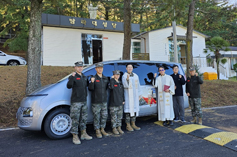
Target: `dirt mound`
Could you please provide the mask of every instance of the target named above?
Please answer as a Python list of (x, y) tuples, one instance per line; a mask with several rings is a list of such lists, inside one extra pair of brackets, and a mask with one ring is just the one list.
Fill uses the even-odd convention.
[[(0, 88), (1, 86), (0, 95), (0, 127), (12, 126), (16, 126), (16, 113), (21, 101), (25, 95), (25, 91), (27, 74), (27, 66), (21, 66), (13, 67), (5, 66), (1, 66), (0, 69)], [(43, 66), (42, 69), (41, 81), (42, 85), (43, 86), (54, 83), (58, 81), (73, 71), (73, 67), (59, 67)]]
[(237, 105), (237, 83), (236, 81), (234, 81), (228, 80), (230, 81), (222, 80), (214, 80), (210, 81), (204, 81), (204, 83), (205, 84), (201, 85), (202, 99), (202, 106), (205, 107), (222, 106)]

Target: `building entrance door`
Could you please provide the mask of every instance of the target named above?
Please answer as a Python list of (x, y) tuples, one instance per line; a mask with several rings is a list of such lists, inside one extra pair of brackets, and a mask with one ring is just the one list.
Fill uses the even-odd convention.
[(93, 63), (97, 63), (102, 61), (102, 56), (103, 58), (102, 53), (102, 40), (92, 40), (92, 44), (93, 58)]
[(102, 35), (88, 34), (82, 34), (81, 39), (82, 49), (81, 47), (82, 55), (82, 60), (84, 63), (85, 64), (90, 65), (99, 62), (103, 61), (102, 60)]

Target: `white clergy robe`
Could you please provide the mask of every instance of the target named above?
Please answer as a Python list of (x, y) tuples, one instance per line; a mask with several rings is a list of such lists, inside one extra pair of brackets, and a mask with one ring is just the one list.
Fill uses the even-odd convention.
[[(175, 85), (172, 77), (168, 75), (165, 74), (164, 76), (160, 76), (156, 78), (155, 82), (155, 84), (153, 80), (153, 86), (157, 88), (158, 88), (158, 101), (157, 99), (158, 105), (157, 103), (158, 109), (158, 120), (160, 121), (173, 120), (174, 118), (173, 102), (172, 97), (175, 93)], [(164, 85), (170, 86), (169, 88), (170, 92), (168, 93), (164, 91)]]
[(124, 108), (124, 112), (126, 113), (130, 113), (131, 118), (132, 117), (136, 115), (134, 114), (135, 112), (137, 117), (139, 114), (139, 99), (140, 87), (139, 76), (138, 78), (137, 74), (133, 73), (133, 77), (129, 77), (129, 81), (127, 81), (127, 77), (128, 73), (126, 71), (122, 77), (122, 81), (124, 88), (125, 103)]

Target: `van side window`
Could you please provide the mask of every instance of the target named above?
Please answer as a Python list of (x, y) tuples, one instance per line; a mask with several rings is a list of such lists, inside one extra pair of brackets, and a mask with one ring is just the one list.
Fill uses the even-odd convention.
[[(174, 64), (161, 63), (157, 63), (157, 65), (156, 63), (157, 69), (161, 66), (163, 66), (165, 69), (165, 74), (170, 75), (174, 74), (173, 73), (173, 69), (172, 69)], [(158, 74), (159, 76), (159, 71)], [(181, 70), (180, 68), (179, 70)]]
[(114, 68), (114, 64), (112, 63), (110, 64), (108, 64), (104, 65), (103, 71), (103, 75), (109, 78), (110, 79), (113, 74)]
[[(133, 72), (137, 74), (139, 78), (140, 84), (141, 85), (152, 85), (152, 82), (154, 77), (154, 73), (157, 73), (157, 68), (155, 64), (153, 63), (131, 63), (133, 65)], [(126, 65), (130, 63), (118, 63), (118, 70), (122, 71), (121, 72), (121, 76), (120, 79), (124, 73), (124, 72), (128, 71), (126, 69)]]
[[(103, 75), (109, 78), (110, 79), (113, 74), (114, 68), (114, 64), (112, 63), (110, 64), (105, 64), (103, 67)], [(89, 79), (96, 74), (96, 72), (95, 68), (94, 68), (90, 70), (85, 72), (84, 75), (87, 76), (88, 80)]]

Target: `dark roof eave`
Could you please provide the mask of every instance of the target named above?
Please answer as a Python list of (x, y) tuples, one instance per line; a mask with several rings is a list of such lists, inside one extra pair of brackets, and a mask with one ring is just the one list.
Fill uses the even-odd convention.
[[(133, 37), (132, 39), (138, 37), (147, 33), (150, 33), (151, 32), (160, 30), (172, 27), (173, 26), (171, 26), (167, 27), (158, 29), (156, 29), (149, 31), (143, 32)], [(206, 35), (198, 31), (194, 30), (193, 31), (195, 32), (199, 34), (200, 34), (206, 38), (210, 38), (211, 36)], [(183, 25), (178, 25), (176, 26), (180, 26), (185, 28)]]
[[(237, 58), (237, 54), (222, 54), (221, 57), (232, 58), (232, 57)], [(215, 56), (213, 55), (209, 56), (212, 58), (215, 58)]]
[[(41, 21), (42, 26), (60, 27), (65, 28), (70, 28), (94, 30), (102, 31), (119, 32), (124, 32), (124, 23), (120, 22), (110, 21), (101, 20), (93, 19), (81, 18), (77, 17), (65, 16), (61, 15), (45, 14), (43, 12), (42, 17), (42, 23)], [(131, 27), (131, 31), (134, 33), (140, 33), (140, 24), (133, 24), (132, 22)]]

